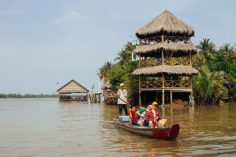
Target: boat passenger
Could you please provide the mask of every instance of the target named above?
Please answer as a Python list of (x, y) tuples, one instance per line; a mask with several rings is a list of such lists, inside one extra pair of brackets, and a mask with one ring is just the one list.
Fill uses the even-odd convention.
[(151, 128), (155, 127), (154, 126), (154, 122), (155, 124), (154, 119), (154, 113), (152, 111), (152, 105), (148, 105), (146, 111), (145, 115), (143, 116), (145, 116), (144, 125), (145, 126), (149, 126)]
[(137, 111), (137, 115), (142, 118), (144, 118), (145, 112), (146, 112), (146, 108), (145, 107), (141, 107), (141, 105)]
[(167, 119), (161, 119), (160, 113), (157, 107), (158, 105), (158, 103), (154, 101), (152, 104), (152, 111), (154, 114), (155, 127), (161, 128), (162, 127), (166, 125), (167, 121)]
[(160, 113), (158, 109), (157, 108), (158, 104), (155, 100), (152, 104), (152, 111), (154, 115), (154, 121), (158, 121), (157, 122), (159, 121), (161, 116), (160, 117)]
[(144, 116), (146, 112), (146, 108), (144, 107), (142, 107), (140, 106), (136, 113), (137, 114), (139, 119), (138, 120), (138, 124), (139, 126), (143, 126), (144, 124), (145, 116)]
[(137, 113), (136, 115), (137, 110), (135, 106), (131, 106), (131, 107), (128, 112), (128, 114), (130, 118), (129, 122), (132, 126), (132, 123), (134, 125), (138, 125), (138, 118)]

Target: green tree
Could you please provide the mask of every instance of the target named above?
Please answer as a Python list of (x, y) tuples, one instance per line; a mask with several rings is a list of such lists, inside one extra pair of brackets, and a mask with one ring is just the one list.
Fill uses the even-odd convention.
[(224, 45), (220, 47), (219, 51), (222, 53), (223, 53), (223, 55), (227, 57), (229, 62), (232, 64), (235, 64), (236, 62), (236, 52), (235, 47), (231, 46), (229, 45), (231, 44), (224, 44)]
[(226, 81), (224, 78), (224, 72), (211, 72), (206, 64), (201, 67), (200, 75), (198, 76), (193, 77), (193, 87), (197, 103), (202, 104), (218, 104), (219, 102), (219, 100), (227, 98), (228, 94), (228, 89), (225, 87)]
[(200, 55), (198, 57), (202, 62), (204, 64), (208, 64), (213, 57), (213, 53), (215, 53), (215, 46), (211, 41), (210, 43), (210, 39), (202, 39), (204, 40), (199, 42), (201, 43), (198, 45), (197, 46), (198, 49), (200, 49)]
[(118, 54), (118, 55), (115, 59), (116, 62), (117, 60), (119, 64), (124, 64), (126, 61), (131, 60), (132, 53), (136, 46), (137, 45), (135, 45), (130, 42), (128, 42), (124, 47)]
[(228, 44), (225, 44), (215, 53), (210, 65), (209, 66), (211, 67), (212, 71), (224, 71), (225, 75), (225, 80), (226, 78), (227, 82), (225, 85), (228, 89), (228, 98), (231, 99), (235, 99), (236, 97), (236, 64), (234, 64), (233, 56), (235, 52), (235, 49)]
[(100, 80), (104, 79), (102, 80), (107, 81), (108, 77), (108, 73), (112, 66), (112, 63), (108, 61), (106, 62), (105, 63), (101, 68), (100, 67), (98, 72), (97, 75), (99, 76)]
[(123, 82), (128, 90), (129, 96), (132, 96), (135, 92), (139, 91), (137, 89), (138, 84), (137, 79), (130, 74), (137, 68), (137, 62), (132, 61), (132, 53), (136, 46), (137, 45), (130, 43), (132, 42), (128, 42), (117, 55), (117, 56), (115, 59), (116, 63), (112, 64), (110, 63), (112, 62), (107, 62), (99, 69), (98, 76), (102, 79), (106, 81), (108, 80), (110, 81), (112, 90), (116, 91), (119, 87), (119, 84)]

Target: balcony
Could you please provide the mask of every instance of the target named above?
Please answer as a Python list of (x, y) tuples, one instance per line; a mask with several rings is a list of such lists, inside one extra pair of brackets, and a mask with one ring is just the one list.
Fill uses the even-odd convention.
[[(191, 65), (190, 61), (190, 57), (188, 56), (184, 57), (165, 57), (164, 60), (164, 65), (180, 65), (189, 66)], [(140, 65), (141, 69), (143, 67), (148, 67), (152, 66), (161, 65), (162, 63), (162, 62), (161, 58), (149, 58), (145, 60), (142, 60), (140, 61)]]
[[(166, 90), (184, 90), (189, 91), (191, 89), (191, 85), (190, 80), (186, 80), (186, 79), (184, 80), (164, 80), (164, 83), (163, 88)], [(147, 90), (145, 91), (158, 90), (162, 90), (162, 83), (161, 79), (157, 80), (141, 80), (140, 83), (140, 89), (144, 91)]]

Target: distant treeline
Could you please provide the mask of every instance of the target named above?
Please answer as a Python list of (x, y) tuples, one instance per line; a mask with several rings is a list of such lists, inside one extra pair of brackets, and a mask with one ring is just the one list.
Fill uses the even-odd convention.
[(0, 94), (0, 98), (56, 98), (59, 96), (56, 94), (18, 94), (12, 93), (14, 94)]

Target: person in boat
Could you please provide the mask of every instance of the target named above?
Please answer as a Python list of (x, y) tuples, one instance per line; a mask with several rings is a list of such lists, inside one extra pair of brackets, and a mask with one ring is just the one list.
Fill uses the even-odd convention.
[(145, 115), (144, 125), (147, 126), (149, 126), (151, 128), (158, 127), (158, 122), (160, 118), (160, 114), (158, 109), (157, 108), (158, 103), (157, 102), (153, 102), (152, 105), (148, 105)]
[(137, 109), (137, 114), (140, 118), (144, 118), (145, 112), (146, 112), (146, 108), (145, 107), (139, 106), (138, 111)]
[(123, 115), (122, 114), (122, 107), (124, 110), (126, 115), (128, 115), (127, 102), (128, 102), (127, 100), (127, 96), (128, 94), (126, 89), (125, 88), (124, 83), (121, 83), (120, 86), (120, 88), (117, 92), (117, 99), (118, 97), (117, 101), (119, 108), (119, 116)]
[(152, 104), (152, 112), (154, 113), (154, 117), (155, 121), (159, 121), (161, 116), (160, 113), (160, 112), (157, 107), (158, 105), (158, 104), (155, 100)]
[(139, 119), (138, 120), (138, 124), (139, 126), (143, 126), (144, 124), (145, 116), (144, 116), (146, 112), (146, 108), (144, 107), (139, 106), (139, 108), (136, 113)]
[(128, 112), (129, 118), (130, 118), (129, 122), (132, 126), (132, 123), (134, 125), (138, 125), (138, 121), (137, 110), (135, 106), (131, 106), (131, 107)]
[(145, 120), (144, 121), (144, 126), (149, 126), (151, 128), (155, 127), (154, 126), (154, 115), (152, 111), (152, 105), (148, 105), (146, 109), (146, 111), (144, 116)]
[(152, 104), (152, 111), (154, 114), (154, 120), (156, 125), (154, 126), (160, 128), (166, 126), (167, 120), (168, 119), (161, 119), (160, 111), (159, 111), (157, 107), (158, 107), (158, 103), (154, 101)]

